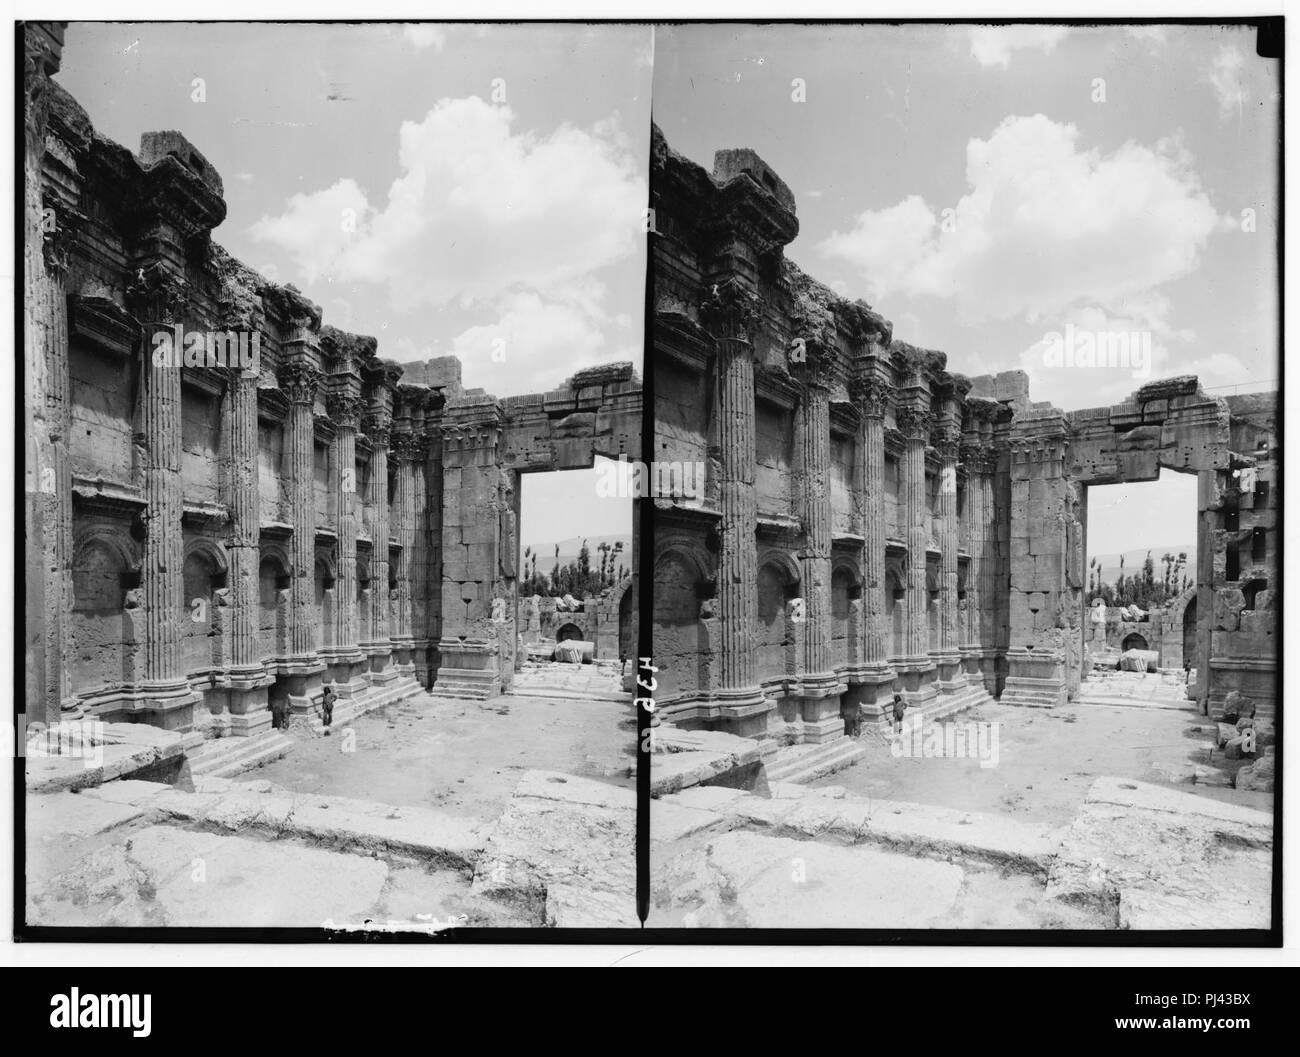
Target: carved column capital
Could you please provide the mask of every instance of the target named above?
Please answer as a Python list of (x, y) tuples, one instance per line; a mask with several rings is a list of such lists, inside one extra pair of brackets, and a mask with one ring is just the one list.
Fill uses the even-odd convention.
[(828, 390), (832, 385), (835, 362), (834, 348), (817, 338), (795, 337), (787, 354), (791, 372), (807, 389)]
[(360, 397), (341, 393), (332, 393), (327, 397), (326, 404), (329, 415), (339, 426), (344, 427), (357, 428), (366, 404)]
[(962, 462), (972, 473), (990, 473), (996, 468), (997, 450), (988, 445), (973, 443), (965, 443), (960, 446), (960, 457)]
[(912, 404), (905, 404), (896, 410), (896, 420), (897, 426), (904, 439), (910, 441), (927, 440), (935, 417), (929, 409)]
[(391, 429), (391, 420), (385, 415), (379, 414), (372, 411), (364, 416), (362, 423), (363, 430), (377, 450), (378, 448), (387, 451)]
[(733, 277), (710, 285), (700, 308), (700, 317), (706, 329), (717, 339), (750, 342), (758, 324), (760, 303), (758, 296)]
[(934, 438), (934, 446), (940, 458), (944, 460), (955, 461), (958, 455), (960, 439), (960, 431), (954, 423), (944, 422), (938, 425)]
[(42, 229), (42, 251), (47, 271), (56, 280), (62, 280), (69, 268), (72, 248), (85, 224), (87, 217), (47, 192), (43, 197)]
[(279, 385), (288, 397), (291, 404), (308, 405), (313, 404), (322, 375), (318, 369), (310, 364), (298, 362), (284, 365), (279, 370)]
[(859, 375), (852, 379), (849, 386), (851, 399), (865, 417), (883, 420), (890, 405), (893, 389), (883, 378)]
[(398, 462), (409, 462), (417, 460), (420, 456), (422, 449), (422, 437), (409, 431), (402, 431), (391, 434), (391, 451)]
[(158, 262), (154, 261), (137, 267), (133, 276), (126, 289), (126, 298), (129, 309), (142, 323), (173, 323), (182, 321), (189, 305), (189, 286), (184, 280), (166, 271)]

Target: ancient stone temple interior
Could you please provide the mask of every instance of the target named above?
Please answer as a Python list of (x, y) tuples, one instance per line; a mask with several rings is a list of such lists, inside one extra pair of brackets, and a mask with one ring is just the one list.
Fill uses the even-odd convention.
[(750, 149), (719, 150), (710, 171), (673, 151), (657, 128), (652, 140), (655, 458), (705, 467), (703, 494), (655, 498), (654, 651), (662, 667), (659, 709), (673, 725), (747, 735), (771, 746), (836, 741), (860, 718), (887, 723), (898, 693), (909, 708), (934, 717), (987, 701), (1051, 708), (1073, 699), (1091, 664), (1085, 606), (1086, 505), (1089, 485), (1156, 480), (1162, 468), (1197, 475), (1197, 582), (1177, 617), (1194, 627), (1187, 640), (1199, 710), (1217, 716), (1229, 691), (1241, 691), (1266, 715), (1274, 710), (1278, 583), (1278, 450), (1276, 393), (1211, 397), (1191, 375), (1148, 382), (1116, 406), (1066, 412), (1033, 399), (1025, 372), (960, 373), (972, 357), (912, 346), (876, 308), (840, 296), (804, 273), (783, 252), (799, 231), (795, 197), (778, 175)]
[[(377, 339), (333, 328), (304, 292), (269, 281), (225, 252), (211, 237), (226, 215), (221, 175), (178, 131), (147, 133), (135, 153), (97, 133), (82, 107), (56, 81), (64, 38), (60, 23), (27, 26), (25, 293), (28, 715), (49, 721), (80, 715), (224, 735), (252, 735), (269, 729), (276, 717), (317, 711), (326, 684), (342, 699), (397, 700), (429, 688), (444, 696), (490, 698), (509, 686), (521, 659), (518, 587), (520, 474), (591, 466), (597, 456), (639, 458), (642, 391), (633, 364), (582, 369), (554, 391), (502, 398), (461, 385), (461, 364), (453, 357), (400, 364), (384, 356)], [(629, 583), (593, 605), (583, 629), (616, 659), (635, 588)]]

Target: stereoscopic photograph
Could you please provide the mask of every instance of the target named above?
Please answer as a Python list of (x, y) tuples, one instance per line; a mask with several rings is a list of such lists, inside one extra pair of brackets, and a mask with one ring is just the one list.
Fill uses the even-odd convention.
[(831, 943), (1279, 943), (1282, 515), (1282, 20), (1150, 22), (20, 22), (20, 360), (15, 366), (24, 530), (16, 560), (25, 666), (17, 719), (16, 932), (22, 940), (449, 940), (744, 943), (799, 931)]

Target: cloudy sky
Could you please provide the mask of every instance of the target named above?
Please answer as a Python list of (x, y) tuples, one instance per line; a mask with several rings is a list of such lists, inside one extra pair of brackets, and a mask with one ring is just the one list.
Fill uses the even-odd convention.
[(1276, 379), (1277, 62), (1255, 57), (1253, 33), (1217, 27), (881, 26), (776, 27), (692, 26), (661, 29), (656, 38), (654, 116), (675, 149), (708, 167), (716, 148), (750, 146), (769, 162), (796, 194), (801, 231), (787, 254), (808, 271), (848, 297), (863, 297), (894, 322), (898, 337), (948, 352), (953, 368), (969, 375), (1017, 367), (1030, 371), (1034, 395), (1068, 409), (1119, 402), (1142, 383), (1140, 360), (1112, 369), (1046, 366), (1049, 334), (1148, 333), (1155, 376), (1195, 372), (1208, 387)]
[[(1069, 410), (1119, 402), (1152, 377), (1197, 373), (1205, 387), (1276, 388), (1278, 353), (1276, 252), (1278, 63), (1256, 57), (1252, 32), (1219, 27), (867, 26), (821, 27), (678, 26), (656, 34), (654, 116), (673, 148), (708, 168), (717, 148), (752, 146), (790, 186), (796, 198), (801, 233), (786, 251), (792, 260), (848, 298), (863, 297), (894, 323), (897, 337), (947, 352), (952, 369), (972, 375), (1016, 368), (1029, 372), (1032, 396)], [(1167, 472), (1159, 482), (1098, 490), (1090, 507), (1090, 553), (1195, 541), (1195, 478)], [(1140, 358), (1104, 367), (1076, 365), (1086, 353), (1085, 334), (1097, 340), (1122, 334), (1151, 355), (1149, 374)]]
[(292, 282), (323, 307), (326, 322), (379, 337), (381, 354), (402, 361), (455, 353), (463, 358), (465, 385), (508, 395), (552, 388), (581, 366), (617, 360), (641, 361), (645, 260), (642, 212), (645, 206), (652, 56), (652, 31), (642, 26), (405, 26), (203, 25), (197, 24), (71, 25), (60, 82), (85, 106), (98, 130), (134, 150), (145, 130), (180, 129), (222, 174), (229, 214), (213, 236), (232, 253), (276, 281)]

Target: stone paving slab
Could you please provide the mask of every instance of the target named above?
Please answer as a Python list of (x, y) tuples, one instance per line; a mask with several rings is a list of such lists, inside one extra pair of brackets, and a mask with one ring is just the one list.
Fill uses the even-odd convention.
[(392, 805), (312, 794), (279, 794), (241, 790), (237, 784), (226, 792), (186, 793), (171, 791), (156, 796), (150, 803), (177, 820), (204, 827), (213, 827), (232, 832), (248, 829), (265, 831), (278, 837), (295, 837), (341, 849), (411, 855), (449, 866), (464, 868), (471, 867), (485, 843), (479, 825), (465, 818), (426, 808)]
[(651, 770), (651, 797), (660, 797), (691, 786), (702, 785), (722, 777), (735, 770), (737, 763), (736, 757), (730, 753), (702, 752), (676, 752), (652, 757)]
[(31, 795), (90, 788), (177, 759), (203, 740), (201, 736), (165, 730), (141, 723), (105, 723), (85, 728), (93, 731), (98, 743), (94, 749), (103, 755), (99, 762), (72, 757), (29, 755), (25, 758), (26, 791)]
[(1264, 830), (1270, 840), (1274, 821), (1270, 813), (1238, 804), (1194, 795), (1139, 781), (1109, 777), (1101, 777), (1095, 780), (1086, 798), (1086, 803), (1104, 803), (1146, 810), (1196, 816), (1228, 825), (1248, 827), (1252, 832)]
[(132, 804), (106, 801), (84, 794), (64, 792), (37, 796), (29, 795), (25, 798), (27, 839), (45, 842), (65, 843), (93, 836), (126, 824), (140, 817), (145, 813), (143, 809)]
[(636, 914), (634, 849), (636, 802), (634, 790), (553, 772), (528, 772), (522, 777), (504, 814), (492, 829), (475, 868), (472, 895), (495, 900), (536, 921), (563, 927), (640, 927)]
[(1210, 928), (1268, 928), (1271, 916), (1271, 857), (1272, 817), (1266, 812), (1149, 784), (1101, 777), (1093, 785), (1078, 816), (1067, 831), (1048, 877), (1047, 896), (1062, 902), (1111, 908), (1120, 927), (1155, 929)]
[(69, 925), (231, 927), (321, 927), (332, 919), (365, 920), (378, 902), (390, 869), (377, 859), (279, 843), (177, 829), (170, 826), (151, 826), (132, 834), (131, 840), (102, 847), (44, 884), (28, 902), (30, 924)]
[[(668, 835), (682, 828), (688, 833), (710, 828), (703, 819), (679, 813), (686, 809), (716, 816), (720, 827), (769, 830), (775, 835), (846, 845), (878, 842), (900, 851), (939, 857), (963, 857), (1030, 872), (1045, 872), (1061, 841), (1060, 829), (1043, 824), (1022, 822), (997, 815), (957, 810), (926, 804), (848, 797), (840, 786), (817, 789), (777, 782), (771, 799), (746, 793), (701, 798), (701, 790), (689, 790), (655, 801), (651, 808), (651, 833), (655, 839), (676, 839)], [(679, 814), (663, 813), (661, 809), (677, 807)], [(693, 792), (695, 796), (683, 803), (681, 798)], [(665, 818), (661, 831), (656, 820)]]
[(709, 842), (707, 848), (693, 849), (666, 867), (660, 877), (662, 898), (689, 908), (683, 924), (708, 927), (925, 929), (953, 909), (965, 877), (960, 867), (930, 859), (907, 857), (868, 847), (844, 847), (754, 833), (728, 832)]

